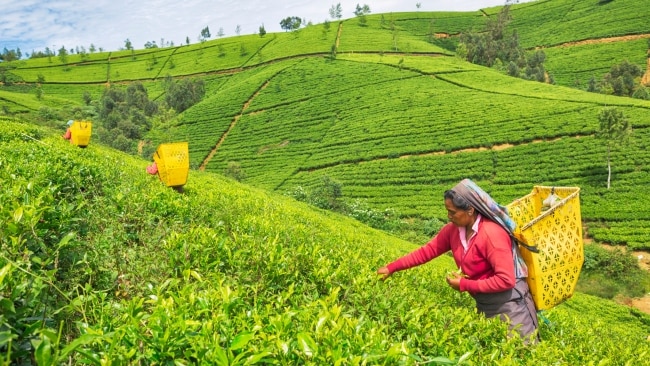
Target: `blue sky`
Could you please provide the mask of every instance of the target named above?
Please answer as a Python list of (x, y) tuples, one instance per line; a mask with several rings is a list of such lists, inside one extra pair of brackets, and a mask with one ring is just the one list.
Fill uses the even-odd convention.
[(372, 13), (383, 13), (418, 10), (416, 3), (420, 3), (420, 11), (466, 11), (505, 4), (505, 0), (413, 0), (408, 2), (396, 0), (340, 1), (278, 0), (141, 0), (0, 0), (0, 49), (20, 49), (23, 54), (35, 51), (44, 51), (46, 47), (56, 51), (63, 46), (69, 49), (83, 46), (87, 51), (91, 44), (106, 51), (113, 51), (124, 47), (126, 38), (130, 40), (134, 48), (141, 50), (146, 42), (155, 41), (159, 46), (162, 39), (165, 43), (172, 42), (176, 45), (183, 44), (188, 36), (191, 43), (196, 43), (203, 27), (209, 27), (213, 40), (221, 27), (226, 37), (235, 35), (238, 24), (242, 35), (257, 33), (261, 24), (269, 32), (281, 32), (279, 21), (289, 16), (297, 16), (313, 23), (320, 23), (329, 18), (329, 8), (340, 2), (343, 12), (343, 18), (352, 18), (357, 4), (369, 6)]

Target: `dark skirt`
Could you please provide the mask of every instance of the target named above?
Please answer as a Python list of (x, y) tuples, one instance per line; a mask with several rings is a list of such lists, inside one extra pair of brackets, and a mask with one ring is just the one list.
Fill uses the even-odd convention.
[(481, 293), (473, 295), (479, 313), (483, 313), (487, 318), (491, 318), (499, 314), (501, 320), (509, 322), (509, 328), (511, 331), (515, 330), (519, 333), (526, 343), (535, 342), (539, 339), (537, 334), (535, 333), (538, 327), (538, 321), (535, 306), (527, 284), (525, 279), (518, 279), (514, 289), (504, 291), (495, 293)]

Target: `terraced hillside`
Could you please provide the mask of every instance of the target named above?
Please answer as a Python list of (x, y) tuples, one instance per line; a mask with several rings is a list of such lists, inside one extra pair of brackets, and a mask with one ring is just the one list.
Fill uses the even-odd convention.
[[(247, 177), (244, 182), (280, 192), (316, 185), (324, 175), (342, 183), (344, 197), (364, 199), (377, 209), (392, 208), (405, 218), (445, 218), (438, 200), (442, 191), (464, 176), (475, 179), (501, 201), (508, 202), (527, 193), (534, 184), (581, 186), (586, 229), (596, 240), (648, 249), (648, 197), (638, 194), (647, 180), (648, 102), (607, 96), (509, 78), (493, 71), (463, 62), (453, 56), (454, 35), (466, 29), (479, 29), (500, 10), (499, 6), (474, 12), (454, 13), (413, 12), (370, 15), (364, 27), (354, 17), (325, 27), (322, 23), (288, 33), (226, 38), (194, 45), (163, 49), (112, 52), (92, 55), (87, 60), (71, 57), (67, 65), (49, 59), (18, 61), (11, 72), (26, 81), (0, 90), (4, 108), (11, 113), (32, 113), (44, 105), (53, 108), (69, 103), (80, 105), (84, 91), (97, 100), (106, 84), (121, 86), (135, 80), (143, 81), (153, 98), (163, 98), (162, 77), (203, 77), (208, 92), (206, 98), (168, 125), (161, 126), (150, 135), (152, 145), (168, 140), (188, 140), (193, 168), (222, 173), (231, 161), (240, 164)], [(516, 29), (523, 45), (530, 49), (543, 46), (548, 55), (549, 70), (563, 85), (580, 86), (589, 75), (601, 74), (623, 57), (638, 63), (643, 61), (643, 40), (571, 46), (571, 42), (648, 34), (647, 8), (642, 1), (606, 2), (551, 0), (513, 5), (511, 29)], [(613, 106), (622, 110), (635, 128), (632, 143), (613, 152), (613, 188), (606, 190), (606, 157), (604, 143), (595, 138), (599, 110)], [(31, 94), (40, 74), (44, 98), (37, 100)], [(452, 36), (445, 39), (435, 37), (443, 34)]]

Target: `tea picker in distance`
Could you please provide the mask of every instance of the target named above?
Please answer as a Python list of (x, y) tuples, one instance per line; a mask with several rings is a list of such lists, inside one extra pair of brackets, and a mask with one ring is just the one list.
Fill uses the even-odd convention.
[(67, 140), (69, 140), (71, 144), (83, 148), (87, 147), (90, 141), (92, 130), (92, 122), (84, 120), (80, 121), (69, 120), (67, 123), (67, 127), (66, 131), (62, 137)]
[(378, 269), (377, 273), (383, 281), (394, 273), (421, 265), (451, 250), (454, 259), (460, 270), (447, 276), (446, 281), (453, 289), (463, 292), (467, 292), (475, 299), (477, 310), (488, 318), (497, 316), (504, 321), (509, 321), (510, 332), (517, 331), (526, 343), (538, 341), (538, 323), (536, 309), (526, 281), (528, 270), (519, 253), (518, 247), (512, 243), (510, 224), (514, 225), (503, 206), (499, 205), (485, 192), (472, 181), (466, 178), (444, 194), (444, 202), (450, 222), (443, 227), (429, 242), (412, 252)]
[(71, 127), (74, 121), (73, 120), (69, 120), (66, 125), (67, 125), (67, 127), (66, 131), (62, 137), (65, 139), (70, 141), (70, 143), (72, 143), (71, 139), (72, 135), (71, 134)]
[(146, 169), (147, 174), (158, 175), (159, 179), (167, 186), (172, 188), (181, 193), (183, 192), (183, 187), (186, 183), (189, 170), (189, 163), (188, 142), (179, 142), (175, 143), (167, 143), (159, 145), (153, 156), (153, 162)]

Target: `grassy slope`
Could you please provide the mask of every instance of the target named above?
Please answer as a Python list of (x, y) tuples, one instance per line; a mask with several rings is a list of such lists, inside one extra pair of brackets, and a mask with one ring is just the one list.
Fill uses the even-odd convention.
[[(650, 319), (638, 312), (603, 300), (580, 294), (544, 314), (552, 323), (541, 327), (543, 342), (531, 350), (515, 339), (505, 340), (505, 326), (475, 315), (470, 297), (451, 291), (442, 278), (454, 266), (446, 255), (427, 265), (396, 275), (385, 284), (376, 280), (374, 269), (415, 246), (340, 216), (315, 209), (283, 197), (207, 173), (191, 171), (184, 195), (177, 194), (144, 172), (145, 161), (93, 144), (85, 149), (75, 148), (52, 132), (3, 120), (0, 126), (0, 186), (13, 188), (0, 193), (4, 215), (0, 269), (11, 260), (15, 267), (0, 280), (0, 292), (20, 279), (54, 289), (41, 280), (47, 276), (57, 276), (56, 286), (69, 297), (70, 309), (55, 313), (54, 296), (26, 299), (39, 303), (33, 312), (55, 324), (63, 320), (64, 339), (74, 342), (83, 355), (72, 352), (72, 363), (106, 360), (123, 363), (172, 361), (239, 364), (257, 359), (273, 364), (415, 364), (416, 359), (425, 362), (465, 359), (468, 364), (533, 365), (548, 364), (569, 365), (608, 362), (615, 364), (642, 364), (647, 361)], [(75, 233), (71, 242), (55, 245), (69, 232)], [(14, 296), (32, 287), (17, 287)]]
[[(647, 176), (647, 139), (648, 103), (515, 80), (440, 54), (446, 52), (426, 42), (433, 15), (435, 31), (458, 32), (456, 28), (481, 27), (485, 18), (481, 13), (411, 13), (371, 14), (365, 27), (353, 19), (305, 28), (297, 32), (221, 39), (172, 49), (125, 51), (92, 55), (88, 63), (106, 63), (117, 76), (111, 80), (144, 78), (153, 98), (162, 95), (161, 82), (145, 80), (153, 75), (192, 73), (205, 78), (208, 95), (203, 102), (184, 113), (177, 122), (152, 134), (153, 141), (189, 140), (193, 168), (201, 165), (222, 135), (229, 134), (207, 168), (220, 173), (231, 160), (241, 163), (248, 177), (246, 182), (281, 191), (316, 184), (323, 174), (344, 182), (344, 195), (366, 199), (376, 208), (395, 208), (405, 216), (445, 217), (438, 202), (439, 193), (461, 177), (470, 176), (489, 188), (495, 197), (507, 202), (528, 192), (533, 184), (578, 185), (583, 188), (583, 217), (595, 239), (647, 249), (647, 202), (636, 194)], [(555, 44), (583, 39), (572, 32), (577, 25), (596, 36), (627, 34), (629, 25), (608, 22), (606, 35), (600, 26), (585, 26), (583, 16), (632, 18), (647, 10), (636, 2), (611, 2), (605, 5), (559, 0), (527, 3), (513, 7), (514, 22), (525, 45)], [(3, 92), (0, 100), (6, 100), (10, 111), (36, 110), (40, 104), (64, 106), (63, 96), (73, 105), (81, 105), (81, 93), (88, 92), (96, 99), (104, 84), (54, 84), (50, 82), (83, 79), (85, 74), (73, 67), (68, 70), (53, 57), (51, 65), (46, 59), (23, 61), (15, 72), (33, 80), (38, 71), (48, 70), (42, 103), (35, 100), (33, 87), (26, 85), (12, 87), (18, 94)], [(636, 128), (632, 145), (616, 151), (613, 157), (613, 188), (607, 192), (603, 188), (606, 176), (603, 144), (592, 137), (597, 128), (597, 114), (603, 106), (620, 106)], [(602, 72), (617, 59), (589, 55), (609, 55), (613, 49), (601, 45), (571, 47)], [(569, 75), (584, 75), (584, 62), (560, 57), (549, 65), (556, 70), (566, 69)], [(616, 54), (634, 55), (641, 49), (642, 41), (616, 43)], [(340, 34), (338, 61), (328, 62), (323, 58)], [(553, 28), (556, 41), (541, 44), (536, 34)], [(407, 52), (428, 52), (439, 57), (410, 57)], [(150, 72), (145, 69), (156, 51), (158, 62)], [(359, 55), (351, 51), (373, 49), (380, 54)], [(506, 144), (516, 145), (508, 150), (488, 150)], [(638, 24), (633, 33), (645, 32), (645, 25)], [(268, 62), (278, 57), (308, 56)], [(554, 13), (563, 14), (561, 21), (549, 15)], [(68, 58), (76, 66), (78, 54)], [(559, 73), (566, 83), (573, 77)], [(494, 14), (500, 8), (490, 8), (485, 13)], [(391, 55), (395, 47), (405, 54)], [(169, 69), (170, 58), (176, 66)]]
[[(596, 239), (641, 248), (649, 246), (642, 227), (647, 226), (647, 202), (635, 195), (647, 172), (647, 103), (514, 80), (448, 57), (411, 57), (408, 52), (425, 52), (438, 56), (446, 52), (426, 42), (431, 31), (453, 33), (466, 28), (481, 28), (486, 17), (481, 12), (453, 13), (412, 13), (371, 14), (365, 27), (353, 19), (305, 28), (297, 32), (227, 38), (177, 48), (114, 52), (91, 55), (87, 62), (72, 54), (65, 66), (57, 58), (21, 61), (14, 72), (33, 82), (40, 72), (46, 72), (43, 101), (37, 101), (32, 85), (19, 85), (0, 95), (0, 102), (12, 112), (35, 111), (40, 106), (81, 106), (84, 91), (97, 98), (108, 76), (114, 81), (142, 78), (155, 99), (162, 95), (160, 78), (166, 74), (205, 77), (208, 94), (204, 102), (185, 112), (176, 123), (152, 134), (155, 143), (168, 140), (189, 140), (193, 168), (200, 166), (225, 132), (228, 136), (207, 168), (220, 173), (231, 160), (242, 163), (249, 183), (280, 191), (315, 184), (323, 174), (342, 180), (346, 196), (365, 198), (377, 208), (395, 208), (406, 216), (443, 217), (437, 194), (462, 176), (470, 176), (486, 185), (499, 200), (509, 201), (526, 193), (533, 184), (567, 184), (583, 186), (584, 217)], [(511, 13), (523, 43), (528, 46), (550, 45), (587, 38), (573, 31), (578, 28), (594, 37), (646, 32), (646, 24), (608, 22), (606, 27), (586, 25), (583, 19), (621, 17), (625, 19), (642, 18), (647, 9), (637, 2), (611, 2), (605, 5), (559, 0), (516, 4)], [(604, 192), (604, 147), (592, 137), (597, 128), (596, 114), (604, 105), (619, 105), (636, 128), (633, 145), (614, 153), (614, 189)], [(549, 65), (565, 83), (595, 68), (603, 72), (615, 61), (609, 54), (632, 55), (641, 52), (642, 40), (605, 45), (571, 47), (590, 63), (559, 55), (560, 48), (548, 49), (559, 60)], [(339, 54), (336, 63), (323, 60), (339, 36)], [(486, 149), (504, 144), (517, 145), (505, 151), (487, 150), (466, 154), (465, 149)], [(84, 71), (103, 63), (104, 80)], [(380, 52), (364, 56), (352, 52), (365, 50)], [(536, 176), (521, 174), (545, 166)], [(551, 29), (554, 41), (542, 41)], [(437, 167), (449, 166), (452, 160), (453, 173)], [(496, 14), (498, 8), (485, 9), (485, 14)], [(630, 202), (622, 206), (611, 202)]]
[[(276, 74), (237, 90), (247, 107), (243, 114), (236, 108), (221, 123), (221, 130), (228, 129), (228, 135), (206, 168), (220, 173), (230, 161), (239, 162), (247, 175), (246, 182), (280, 191), (291, 190), (298, 186), (314, 187), (324, 174), (343, 183), (344, 196), (367, 199), (374, 207), (395, 209), (405, 215), (444, 219), (445, 213), (439, 202), (442, 191), (464, 176), (480, 181), (500, 200), (508, 202), (529, 192), (533, 185), (576, 185), (582, 187), (583, 219), (589, 223), (602, 221), (617, 227), (613, 233), (600, 229), (590, 231), (595, 237), (639, 247), (647, 247), (645, 231), (648, 201), (633, 194), (644, 185), (649, 155), (643, 147), (649, 145), (647, 125), (650, 103), (632, 99), (611, 97), (514, 79), (446, 57), (342, 55), (335, 63), (320, 59), (304, 60), (286, 69), (277, 63)], [(631, 146), (616, 150), (613, 156), (614, 182), (612, 189), (605, 191), (606, 174), (605, 145), (593, 137), (598, 128), (597, 115), (604, 106), (617, 106), (625, 112), (636, 129)], [(183, 116), (185, 124), (177, 128), (196, 144), (204, 140), (208, 151), (219, 137), (199, 132), (208, 130), (198, 122), (215, 123), (219, 102), (230, 101), (235, 94), (225, 90), (214, 94), (214, 101)], [(621, 225), (631, 228), (617, 237)], [(192, 157), (195, 165), (206, 156)], [(613, 202), (628, 202), (624, 207)]]

